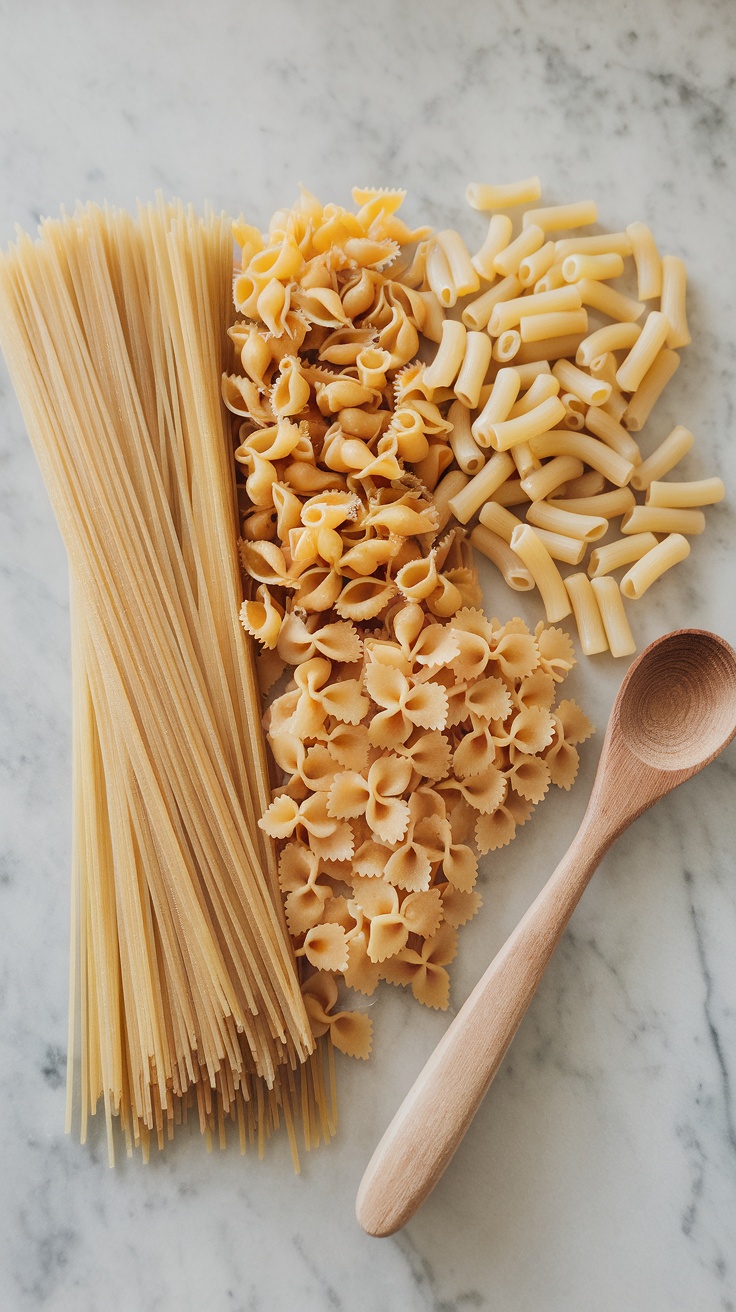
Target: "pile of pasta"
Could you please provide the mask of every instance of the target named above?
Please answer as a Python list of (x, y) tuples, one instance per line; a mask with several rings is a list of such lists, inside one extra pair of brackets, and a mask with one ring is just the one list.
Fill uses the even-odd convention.
[(0, 261), (0, 337), (69, 556), (72, 591), (74, 722), (74, 835), (67, 1128), (71, 1127), (75, 1078), (81, 1085), (81, 1135), (86, 1138), (89, 1118), (103, 1102), (111, 1165), (114, 1160), (114, 1123), (119, 1118), (129, 1151), (164, 1142), (192, 1112), (205, 1136), (224, 1143), (227, 1122), (236, 1124), (242, 1150), (285, 1124), (297, 1164), (296, 1124), (301, 1121), (306, 1147), (335, 1133), (332, 1036), (346, 1024), (323, 996), (321, 1038), (314, 1038), (283, 913), (274, 846), (257, 822), (272, 799), (251, 641), (236, 620), (243, 594), (236, 549), (237, 509), (228, 417), (220, 399), (220, 376), (228, 361), (232, 256), (231, 221), (161, 203), (130, 214), (89, 206), (60, 221), (43, 221), (37, 242), (22, 234)]
[[(343, 621), (316, 627), (287, 690), (273, 701), (266, 715), (268, 742), (285, 779), (260, 823), (269, 835), (281, 841), (279, 876), (295, 950), (317, 973), (304, 984), (308, 1011), (315, 990), (333, 989), (336, 973), (350, 987), (370, 996), (381, 979), (410, 987), (417, 1001), (444, 1011), (450, 999), (447, 967), (456, 953), (457, 929), (473, 917), (482, 903), (476, 887), (478, 856), (507, 845), (552, 784), (569, 790), (578, 770), (577, 745), (588, 737), (593, 727), (573, 701), (555, 702), (557, 687), (574, 663), (570, 636), (541, 622), (533, 636), (519, 619), (502, 624), (465, 605), (449, 620), (437, 620), (419, 602), (398, 600), (362, 639), (353, 623)], [(370, 1019), (354, 1014), (349, 1045), (339, 1045), (356, 1056), (367, 1057), (371, 1040)]]
[[(624, 233), (581, 234), (598, 220), (594, 202), (526, 209), (517, 235), (506, 209), (539, 201), (540, 183), (534, 178), (510, 185), (468, 187), (472, 207), (493, 212), (484, 243), (472, 258), (459, 232), (408, 228), (398, 214), (404, 192), (355, 189), (355, 211), (320, 203), (304, 190), (294, 209), (276, 212), (266, 235), (241, 221), (234, 226), (242, 257), (233, 282), (238, 322), (232, 331), (243, 369), (224, 379), (225, 403), (243, 420), (237, 456), (247, 470), (243, 502), (243, 567), (266, 587), (286, 588), (298, 607), (314, 588), (342, 616), (362, 621), (380, 613), (395, 595), (426, 600), (432, 613), (448, 615), (460, 601), (442, 565), (444, 527), (466, 527), (473, 545), (493, 561), (512, 590), (537, 590), (548, 622), (556, 623), (574, 613), (583, 652), (628, 655), (636, 648), (621, 598), (638, 599), (658, 577), (689, 553), (689, 537), (704, 530), (702, 506), (722, 499), (724, 486), (717, 477), (680, 483), (663, 480), (694, 443), (681, 425), (644, 457), (637, 437), (679, 363), (678, 349), (689, 342), (683, 261), (659, 254), (647, 225), (632, 222)], [(351, 556), (325, 535), (319, 551), (317, 525), (298, 520), (293, 496), (351, 489), (354, 482), (364, 489), (371, 515), (356, 511)], [(377, 504), (415, 495), (422, 519), (411, 539), (399, 538)], [(586, 570), (562, 575), (559, 565), (580, 566), (591, 543), (599, 542), (618, 518), (620, 536), (593, 549)], [(613, 286), (632, 259), (638, 300)], [(275, 478), (273, 469), (288, 454), (287, 473)], [(619, 585), (612, 573), (627, 567)]]
[[(289, 929), (302, 967), (304, 998), (317, 1035), (328, 1023), (327, 1004), (338, 999), (337, 979), (369, 996), (381, 979), (408, 986), (420, 1003), (446, 1009), (457, 931), (479, 909), (478, 856), (508, 844), (552, 785), (569, 789), (578, 769), (577, 747), (593, 729), (574, 701), (555, 702), (557, 687), (574, 663), (572, 641), (564, 631), (540, 622), (533, 635), (519, 618), (506, 623), (484, 616), (472, 541), (458, 513), (450, 523), (450, 484), (457, 492), (468, 480), (456, 466), (457, 396), (418, 357), (424, 343), (444, 338), (447, 324), (439, 299), (425, 281), (435, 248), (426, 229), (410, 230), (397, 215), (403, 192), (357, 191), (354, 214), (303, 192), (294, 210), (277, 212), (265, 236), (241, 220), (234, 225), (242, 256), (232, 285), (237, 319), (230, 329), (241, 366), (223, 377), (223, 399), (234, 416), (242, 530), (240, 553), (247, 589), (240, 620), (262, 648), (257, 667), (264, 695), (288, 669), (292, 680), (272, 701), (264, 718), (275, 765), (274, 797), (260, 824), (279, 844), (279, 877)], [(358, 1057), (369, 1055), (372, 1022), (356, 1011), (340, 1021), (339, 1046)], [(488, 336), (479, 385), (492, 356)]]

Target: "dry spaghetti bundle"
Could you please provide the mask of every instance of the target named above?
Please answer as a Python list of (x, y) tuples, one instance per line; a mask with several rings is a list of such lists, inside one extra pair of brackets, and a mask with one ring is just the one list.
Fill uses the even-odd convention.
[(293, 1114), (302, 1114), (307, 1144), (334, 1131), (334, 1109), (328, 1109), (321, 1061), (305, 1010), (281, 904), (272, 844), (256, 823), (270, 795), (250, 641), (237, 622), (241, 590), (236, 553), (237, 515), (228, 432), (219, 400), (219, 379), (227, 360), (232, 244), (228, 221), (161, 204), (132, 216), (91, 207), (41, 227), (37, 243), (23, 235), (0, 262), (0, 337), (71, 562), (73, 610), (75, 826), (70, 1081), (77, 997), (81, 1016), (82, 1128), (103, 1099), (112, 1161), (114, 1116), (146, 1154), (152, 1131), (161, 1143), (193, 1106), (207, 1135), (228, 1116), (238, 1121), (242, 1145), (285, 1120), (294, 1145)]

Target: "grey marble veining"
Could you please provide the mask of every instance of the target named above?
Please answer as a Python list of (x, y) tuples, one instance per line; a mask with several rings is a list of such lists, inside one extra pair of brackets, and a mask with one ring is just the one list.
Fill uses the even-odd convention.
[[(146, 1169), (135, 1159), (109, 1172), (99, 1126), (84, 1149), (63, 1135), (70, 804), (70, 709), (67, 575), (63, 552), (4, 367), (0, 366), (2, 681), (0, 926), (0, 1308), (4, 1312), (145, 1312), (197, 1305), (211, 1312), (470, 1312), (732, 1312), (736, 1305), (736, 754), (734, 750), (637, 824), (610, 853), (580, 907), (485, 1105), (435, 1195), (402, 1235), (381, 1243), (362, 1236), (351, 1215), (355, 1190), (375, 1141), (447, 1023), (386, 987), (375, 1004), (376, 1049), (367, 1066), (340, 1062), (340, 1136), (293, 1177), (285, 1143), (273, 1143), (263, 1164), (232, 1151), (207, 1155), (197, 1138), (184, 1136)], [(185, 3), (0, 2), (0, 240), (80, 197), (132, 205), (158, 188), (265, 222), (272, 208), (290, 201), (300, 180), (325, 199), (348, 200), (350, 185), (406, 185), (411, 219), (461, 226), (472, 244), (484, 221), (463, 208), (465, 183), (540, 173), (551, 202), (594, 195), (607, 227), (644, 217), (665, 249), (683, 255), (689, 265), (692, 344), (650, 427), (653, 442), (679, 419), (699, 436), (684, 468), (693, 476), (719, 471), (731, 488), (731, 500), (714, 509), (688, 563), (659, 584), (633, 618), (640, 644), (681, 622), (713, 627), (736, 642), (733, 260), (736, 10), (727, 0), (626, 3), (521, 0), (347, 4), (339, 0)], [(565, 849), (584, 810), (600, 746), (601, 734), (585, 748), (580, 780), (571, 794), (552, 797), (513, 844), (485, 865), (483, 912), (464, 932), (452, 982), (456, 1009)], [(578, 669), (568, 686), (603, 728), (623, 668), (601, 657)], [(488, 608), (510, 614), (512, 599), (486, 577)]]

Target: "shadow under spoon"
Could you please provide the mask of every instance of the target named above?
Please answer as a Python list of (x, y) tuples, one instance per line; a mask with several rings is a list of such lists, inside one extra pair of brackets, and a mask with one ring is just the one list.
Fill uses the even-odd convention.
[(408, 1221), (437, 1183), (464, 1135), (504, 1057), (574, 909), (602, 857), (621, 832), (645, 810), (710, 763), (736, 735), (736, 654), (723, 639), (707, 631), (683, 628), (653, 642), (630, 667), (614, 703), (589, 804), (572, 845), (522, 920), (503, 946), (441, 1040), (383, 1136), (364, 1174), (355, 1205), (358, 1221), (370, 1235), (389, 1236)]

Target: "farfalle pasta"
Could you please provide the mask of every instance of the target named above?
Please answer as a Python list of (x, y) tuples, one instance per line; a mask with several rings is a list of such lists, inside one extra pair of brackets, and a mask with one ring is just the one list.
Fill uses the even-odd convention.
[[(240, 622), (260, 645), (259, 680), (272, 696), (263, 719), (274, 762), (273, 797), (259, 823), (279, 848), (278, 880), (313, 1033), (356, 1057), (369, 1055), (372, 1023), (360, 1010), (338, 1010), (339, 985), (370, 998), (383, 980), (406, 988), (425, 1006), (446, 1009), (459, 929), (480, 910), (479, 857), (508, 844), (552, 785), (567, 789), (577, 770), (577, 747), (592, 729), (573, 702), (556, 703), (557, 688), (575, 662), (566, 632), (485, 615), (467, 521), (493, 490), (518, 471), (522, 482), (542, 465), (530, 446), (492, 451), (502, 425), (521, 425), (527, 438), (540, 432), (540, 407), (556, 399), (561, 383), (546, 364), (497, 369), (486, 325), (493, 320), (516, 332), (528, 307), (515, 267), (536, 250), (536, 232), (511, 256), (515, 271), (475, 301), (472, 316), (446, 317), (446, 309), (496, 276), (488, 268), (510, 245), (510, 231), (496, 223), (481, 256), (472, 261), (457, 232), (410, 231), (397, 215), (404, 193), (363, 189), (354, 191), (355, 211), (321, 203), (304, 190), (293, 210), (277, 212), (266, 235), (239, 221), (234, 227), (243, 265), (234, 272), (234, 301), (241, 319), (229, 330), (238, 364), (223, 377), (223, 397), (233, 417), (246, 596)], [(572, 288), (537, 308), (583, 305)], [(570, 480), (584, 471), (582, 461), (559, 457)]]

